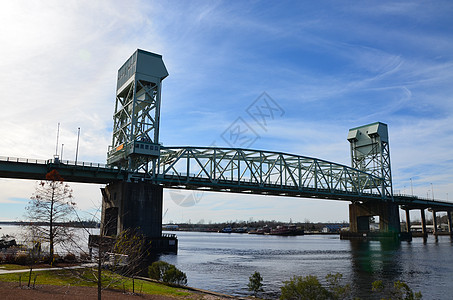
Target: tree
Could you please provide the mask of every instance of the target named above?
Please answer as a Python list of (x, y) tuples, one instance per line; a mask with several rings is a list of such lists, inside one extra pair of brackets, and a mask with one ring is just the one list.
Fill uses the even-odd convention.
[(56, 170), (53, 170), (46, 174), (46, 180), (39, 182), (29, 204), (26, 208), (27, 216), (31, 222), (29, 228), (29, 233), (37, 243), (48, 243), (49, 247), (49, 263), (52, 264), (54, 257), (55, 245), (73, 240), (72, 237), (73, 232), (71, 227), (64, 223), (69, 221), (74, 212), (75, 204), (73, 201), (72, 191), (68, 185), (64, 183), (64, 180)]
[(263, 279), (260, 274), (260, 273), (256, 271), (249, 277), (248, 290), (253, 292), (255, 297), (256, 297), (258, 292), (262, 292), (263, 291), (262, 287), (263, 285), (262, 283)]

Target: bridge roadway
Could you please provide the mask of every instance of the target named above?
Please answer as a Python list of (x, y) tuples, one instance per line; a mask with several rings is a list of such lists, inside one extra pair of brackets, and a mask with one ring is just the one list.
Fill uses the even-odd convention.
[(453, 203), (414, 196), (402, 195), (386, 195), (380, 185), (382, 181), (377, 177), (346, 166), (318, 159), (275, 152), (228, 148), (162, 147), (158, 165), (158, 174), (154, 176), (145, 173), (131, 174), (126, 170), (97, 163), (13, 158), (9, 157), (0, 157), (0, 178), (42, 180), (49, 171), (56, 169), (66, 181), (72, 182), (106, 184), (119, 181), (146, 179), (169, 188), (282, 196), (364, 202), (373, 201), (393, 202), (409, 209), (428, 208), (438, 211), (446, 211), (453, 210)]

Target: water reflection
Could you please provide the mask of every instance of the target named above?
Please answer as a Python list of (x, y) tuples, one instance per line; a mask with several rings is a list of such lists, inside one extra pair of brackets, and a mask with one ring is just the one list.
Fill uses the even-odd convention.
[(399, 260), (401, 244), (402, 243), (393, 241), (377, 241), (355, 240), (350, 240), (351, 252), (351, 264), (352, 268), (351, 277), (352, 275), (351, 281), (355, 291), (359, 291), (356, 296), (363, 297), (370, 294), (372, 282), (378, 280), (382, 280), (386, 283), (392, 283), (398, 280), (403, 270), (400, 258)]

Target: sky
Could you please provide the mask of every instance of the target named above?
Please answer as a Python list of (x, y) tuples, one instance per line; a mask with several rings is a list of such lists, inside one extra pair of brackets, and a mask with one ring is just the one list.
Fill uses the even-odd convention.
[[(453, 2), (449, 1), (78, 1), (11, 1), (2, 1), (0, 13), (0, 87), (2, 91), (0, 114), (0, 157), (51, 159), (56, 151), (56, 125), (60, 122), (59, 155), (63, 144), (63, 159), (75, 160), (78, 127), (80, 131), (79, 161), (105, 163), (112, 132), (117, 71), (137, 48), (161, 54), (170, 75), (163, 81), (161, 114), (160, 141), (165, 146), (230, 146), (224, 132), (239, 119), (253, 129), (257, 137), (248, 148), (297, 154), (350, 165), (350, 148), (346, 139), (349, 128), (382, 121), (388, 125), (394, 192), (453, 201)], [(164, 190), (164, 222), (217, 222), (241, 220), (262, 220), (328, 222), (348, 221), (348, 202), (252, 195)], [(0, 179), (0, 220), (23, 220), (26, 206), (36, 186), (36, 181)], [(100, 185), (70, 183), (79, 210), (88, 213), (97, 212), (101, 201)], [(276, 103), (282, 111), (262, 127), (246, 111), (264, 93)]]

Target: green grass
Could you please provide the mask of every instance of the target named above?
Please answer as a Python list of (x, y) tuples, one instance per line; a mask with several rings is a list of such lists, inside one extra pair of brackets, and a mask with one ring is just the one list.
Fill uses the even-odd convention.
[(1, 264), (0, 267), (1, 270), (17, 270), (28, 269), (28, 267), (27, 266), (12, 264)]
[[(36, 285), (57, 285), (62, 286), (66, 285), (96, 287), (95, 277), (96, 271), (86, 268), (88, 269), (66, 270), (44, 271), (32, 272), (31, 282), (37, 274)], [(162, 295), (173, 296), (187, 296), (192, 294), (183, 289), (171, 287), (165, 285), (136, 279), (135, 282), (135, 292), (137, 293)], [(103, 271), (103, 287), (107, 287), (111, 289), (124, 290), (131, 293), (133, 284), (132, 279), (117, 275), (108, 271)], [(13, 273), (11, 274), (4, 274), (0, 275), (0, 281), (16, 282), (19, 283), (19, 278), (21, 278), (22, 285), (27, 284), (29, 273)], [(14, 264), (10, 266), (13, 268)]]

